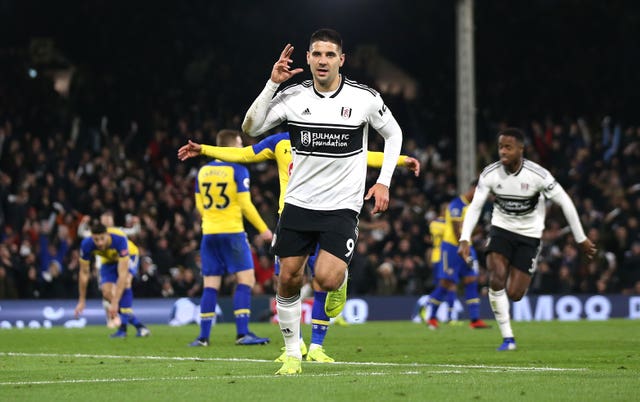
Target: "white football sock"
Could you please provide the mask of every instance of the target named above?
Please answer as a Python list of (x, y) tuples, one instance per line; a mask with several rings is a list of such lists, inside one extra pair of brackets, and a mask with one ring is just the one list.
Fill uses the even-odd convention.
[(284, 339), (287, 356), (292, 356), (302, 360), (300, 348), (300, 332), (301, 310), (301, 300), (299, 295), (287, 298), (276, 295), (276, 303), (279, 325)]
[(489, 289), (489, 301), (503, 338), (513, 338), (513, 334), (510, 322), (510, 305), (505, 289), (503, 289), (496, 291)]

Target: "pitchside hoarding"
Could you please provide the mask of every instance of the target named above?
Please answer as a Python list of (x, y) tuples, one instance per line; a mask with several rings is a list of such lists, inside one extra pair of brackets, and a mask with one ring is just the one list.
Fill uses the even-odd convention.
[[(533, 295), (511, 305), (511, 314), (514, 321), (585, 320), (604, 320), (612, 318), (640, 319), (640, 296), (606, 295)], [(64, 326), (70, 328), (83, 327), (87, 325), (105, 325), (105, 313), (100, 300), (96, 299), (87, 301), (87, 306), (82, 316), (76, 319), (73, 315), (76, 302), (72, 300), (0, 300), (0, 329), (20, 328), (45, 328), (53, 326)], [(368, 321), (389, 320), (417, 320), (419, 308), (428, 301), (428, 296), (420, 298), (414, 297), (366, 297), (349, 299), (342, 315), (350, 323), (363, 323)], [(136, 299), (133, 312), (146, 324), (184, 325), (199, 322), (199, 299)], [(277, 321), (274, 298), (268, 297), (255, 297), (252, 301), (252, 321)], [(229, 298), (220, 298), (217, 310), (217, 321), (222, 322), (233, 322), (233, 300)], [(454, 308), (453, 319), (463, 320), (469, 318), (461, 301), (456, 301)], [(302, 308), (304, 323), (311, 323), (312, 299), (305, 299)], [(487, 299), (483, 298), (481, 304), (481, 318), (492, 319), (493, 315), (489, 308)], [(446, 321), (445, 306), (441, 306), (438, 315), (441, 321)]]

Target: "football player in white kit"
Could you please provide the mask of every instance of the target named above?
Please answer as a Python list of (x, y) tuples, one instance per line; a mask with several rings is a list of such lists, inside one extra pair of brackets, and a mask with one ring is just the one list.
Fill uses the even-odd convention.
[[(269, 81), (246, 113), (242, 126), (243, 132), (255, 137), (286, 121), (290, 137), (293, 160), (293, 167), (284, 199), (285, 203), (272, 244), (273, 253), (280, 257), (280, 273), (276, 298), (280, 327), (284, 337), (287, 357), (276, 374), (285, 375), (301, 373), (301, 358), (299, 334), (301, 310), (300, 292), (305, 263), (318, 244), (320, 249), (315, 266), (315, 277), (322, 289), (328, 292), (324, 309), (329, 318), (340, 314), (346, 300), (347, 266), (356, 248), (358, 216), (364, 201), (374, 197), (375, 203), (373, 214), (388, 209), (390, 181), (402, 146), (402, 131), (391, 113), (375, 90), (346, 78), (339, 71), (345, 60), (340, 33), (330, 29), (320, 29), (312, 34), (306, 60), (313, 79), (288, 86), (276, 94), (279, 85), (304, 70), (300, 68), (291, 69), (293, 46), (287, 43), (273, 67)], [(365, 195), (368, 134), (369, 125), (385, 139), (383, 162), (377, 183)]]
[(523, 157), (524, 143), (524, 133), (516, 128), (506, 128), (498, 133), (498, 148), (500, 160), (487, 166), (480, 175), (475, 195), (467, 210), (462, 227), (458, 252), (466, 261), (469, 257), (470, 238), (487, 197), (492, 193), (495, 197), (490, 231), (486, 249), (486, 262), (489, 273), (490, 288), (489, 295), (490, 304), (503, 337), (503, 342), (497, 350), (502, 351), (516, 350), (516, 344), (510, 323), (509, 308), (509, 300), (518, 301), (525, 295), (536, 267), (536, 262), (540, 249), (542, 232), (544, 228), (545, 214), (545, 198), (560, 205), (576, 241), (587, 256), (591, 259), (596, 251), (595, 246), (585, 235), (576, 209), (571, 199), (549, 171), (537, 164)]

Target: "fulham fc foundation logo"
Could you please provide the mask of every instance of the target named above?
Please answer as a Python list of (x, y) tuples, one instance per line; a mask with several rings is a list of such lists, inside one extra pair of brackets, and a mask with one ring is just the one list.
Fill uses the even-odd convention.
[(301, 141), (302, 145), (307, 146), (309, 146), (311, 143), (311, 134), (309, 131), (303, 130), (300, 133), (301, 137)]
[(348, 119), (350, 118), (352, 109), (347, 107), (342, 107), (341, 111), (341, 115), (344, 119)]

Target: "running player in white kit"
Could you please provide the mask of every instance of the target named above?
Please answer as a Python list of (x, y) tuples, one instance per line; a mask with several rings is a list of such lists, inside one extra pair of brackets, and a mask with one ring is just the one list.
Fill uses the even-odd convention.
[(516, 350), (516, 344), (510, 323), (509, 308), (509, 300), (518, 301), (525, 295), (536, 267), (536, 262), (540, 249), (542, 232), (544, 228), (545, 214), (545, 198), (560, 205), (574, 236), (582, 251), (591, 259), (596, 251), (595, 246), (585, 235), (576, 209), (571, 199), (549, 171), (537, 164), (523, 157), (524, 143), (524, 133), (516, 128), (506, 128), (498, 133), (498, 147), (500, 160), (489, 165), (482, 171), (474, 197), (467, 210), (462, 227), (458, 252), (465, 260), (469, 259), (471, 234), (479, 218), (483, 206), (490, 193), (495, 196), (489, 239), (487, 239), (486, 258), (490, 284), (489, 295), (490, 304), (502, 334), (503, 342), (497, 350), (502, 351)]

